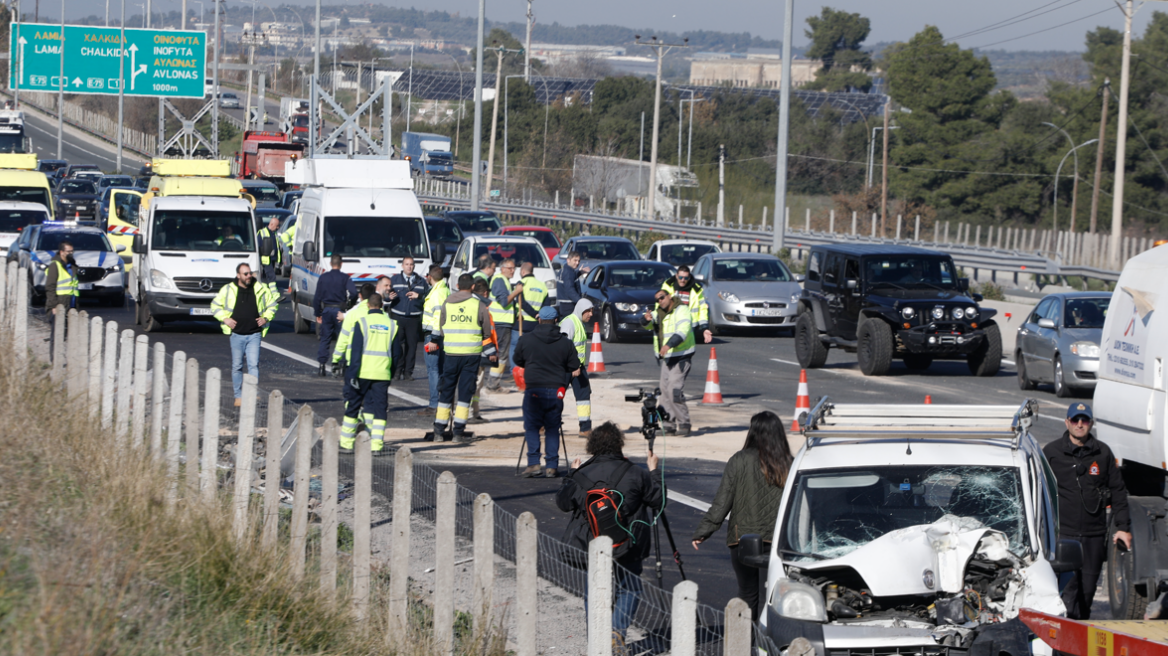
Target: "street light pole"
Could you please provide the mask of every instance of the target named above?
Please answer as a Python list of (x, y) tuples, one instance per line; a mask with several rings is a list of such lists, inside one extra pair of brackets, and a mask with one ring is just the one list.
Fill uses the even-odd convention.
[[(1098, 139), (1092, 139), (1076, 146), (1074, 146), (1065, 154), (1056, 170), (1053, 207), (1054, 211), (1054, 216), (1052, 222), (1052, 231), (1057, 233), (1057, 208), (1058, 180), (1063, 165), (1068, 157), (1074, 153), (1077, 161), (1077, 156), (1076, 152), (1078, 149), (1098, 142)], [(1073, 225), (1073, 216), (1072, 218), (1072, 227)]]
[[(1067, 139), (1072, 148), (1070, 152), (1074, 153), (1074, 183), (1072, 193), (1072, 198), (1071, 215), (1069, 223), (1069, 231), (1074, 233), (1075, 222), (1077, 210), (1077, 190), (1079, 175), (1077, 148), (1072, 138), (1067, 131), (1052, 123), (1048, 122), (1043, 122), (1043, 124), (1054, 128), (1063, 134)], [(1056, 220), (1057, 218), (1057, 174), (1056, 172), (1055, 202)]]
[(791, 59), (792, 41), (794, 37), (794, 0), (786, 0), (784, 16), (784, 34), (782, 44), (782, 61), (778, 131), (777, 142), (774, 229), (772, 241), (772, 249), (775, 255), (779, 254), (784, 245), (785, 234), (786, 198), (788, 159), (789, 118), (791, 79)]
[(656, 178), (660, 121), (660, 110), (662, 87), (662, 67), (664, 55), (670, 50), (676, 47), (688, 47), (688, 37), (684, 39), (683, 44), (668, 44), (659, 41), (656, 36), (650, 37), (650, 42), (642, 42), (640, 35), (635, 35), (637, 45), (647, 45), (655, 50), (657, 58), (654, 105), (650, 150), (650, 163), (648, 187), (648, 216), (651, 220), (656, 218), (656, 211), (655, 204), (657, 192)]
[(473, 212), (480, 209), (481, 162), (482, 120), (483, 62), (485, 15), (485, 0), (479, 0), (479, 8), (477, 34), (476, 63), (476, 81), (474, 101), (475, 105), (472, 163), (471, 197), (470, 208)]

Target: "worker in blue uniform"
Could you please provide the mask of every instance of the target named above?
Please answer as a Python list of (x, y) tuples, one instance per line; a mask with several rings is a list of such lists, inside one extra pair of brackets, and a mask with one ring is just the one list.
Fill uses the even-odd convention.
[(319, 277), (313, 299), (313, 307), (319, 341), (318, 354), (319, 376), (326, 376), (326, 366), (332, 353), (331, 343), (339, 334), (345, 312), (357, 298), (357, 290), (350, 276), (341, 271), (342, 259), (340, 255), (335, 254), (330, 257), (330, 270)]

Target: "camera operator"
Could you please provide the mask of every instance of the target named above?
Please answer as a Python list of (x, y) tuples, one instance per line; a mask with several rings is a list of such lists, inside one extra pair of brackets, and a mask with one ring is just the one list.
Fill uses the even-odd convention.
[(586, 514), (587, 490), (603, 485), (618, 492), (623, 500), (619, 508), (622, 526), (632, 532), (631, 543), (626, 553), (614, 559), (618, 567), (614, 568), (614, 606), (612, 618), (613, 631), (623, 640), (627, 629), (638, 608), (642, 586), (643, 559), (649, 555), (651, 541), (649, 528), (656, 515), (664, 510), (666, 491), (660, 476), (654, 474), (658, 464), (658, 457), (650, 452), (647, 458), (648, 471), (630, 463), (623, 455), (624, 437), (620, 429), (610, 421), (593, 429), (586, 443), (586, 450), (592, 457), (582, 464), (578, 457), (571, 465), (572, 472), (564, 481), (556, 496), (557, 507), (573, 514), (563, 542), (586, 551), (593, 536)]

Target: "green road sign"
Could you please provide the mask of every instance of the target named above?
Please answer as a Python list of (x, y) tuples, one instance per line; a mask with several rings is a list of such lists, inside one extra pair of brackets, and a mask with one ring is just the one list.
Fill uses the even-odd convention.
[[(64, 26), (64, 79), (61, 75), (60, 26), (41, 24), (13, 24), (11, 33), (9, 88), (30, 91), (57, 91), (63, 80), (66, 93), (79, 94), (117, 95), (123, 83), (126, 96), (156, 96), (201, 98), (205, 95), (206, 51), (206, 33), (199, 31), (125, 29), (125, 49), (120, 48), (121, 29), (92, 26)], [(120, 55), (125, 59), (124, 66), (120, 65)]]

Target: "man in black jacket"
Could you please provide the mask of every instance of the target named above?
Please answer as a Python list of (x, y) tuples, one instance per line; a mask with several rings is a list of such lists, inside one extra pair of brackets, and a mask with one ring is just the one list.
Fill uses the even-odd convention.
[(1043, 450), (1058, 483), (1059, 539), (1076, 539), (1082, 544), (1084, 557), (1082, 570), (1076, 572), (1063, 589), (1062, 597), (1070, 619), (1090, 620), (1091, 605), (1107, 553), (1108, 507), (1116, 530), (1112, 539), (1130, 549), (1132, 540), (1126, 487), (1111, 449), (1092, 435), (1093, 414), (1090, 405), (1077, 402), (1068, 407), (1066, 422), (1067, 431), (1058, 439), (1046, 445)]
[(518, 340), (513, 359), (515, 366), (524, 368), (526, 388), (523, 404), (524, 429), (528, 450), (528, 466), (521, 475), (528, 478), (541, 476), (539, 430), (544, 430), (546, 442), (545, 467), (542, 473), (547, 479), (558, 476), (559, 445), (565, 390), (572, 377), (579, 375), (580, 363), (575, 347), (558, 329), (556, 308), (549, 306), (540, 309), (536, 328)]
[[(602, 487), (620, 492), (620, 523), (630, 534), (626, 545), (614, 549), (614, 553), (621, 552), (615, 559), (614, 577), (615, 581), (612, 623), (614, 633), (619, 633), (622, 639), (637, 610), (641, 589), (642, 560), (649, 555), (651, 546), (650, 527), (664, 510), (666, 491), (662, 477), (653, 473), (658, 467), (658, 457), (650, 452), (647, 458), (648, 471), (630, 463), (623, 455), (624, 436), (619, 428), (611, 422), (606, 422), (593, 430), (587, 441), (587, 451), (592, 457), (582, 465), (578, 457), (571, 465), (573, 471), (566, 479), (556, 495), (557, 506), (563, 511), (573, 513), (563, 542), (587, 552), (589, 542), (594, 538), (587, 516), (588, 490)], [(623, 541), (614, 539), (614, 545)]]

